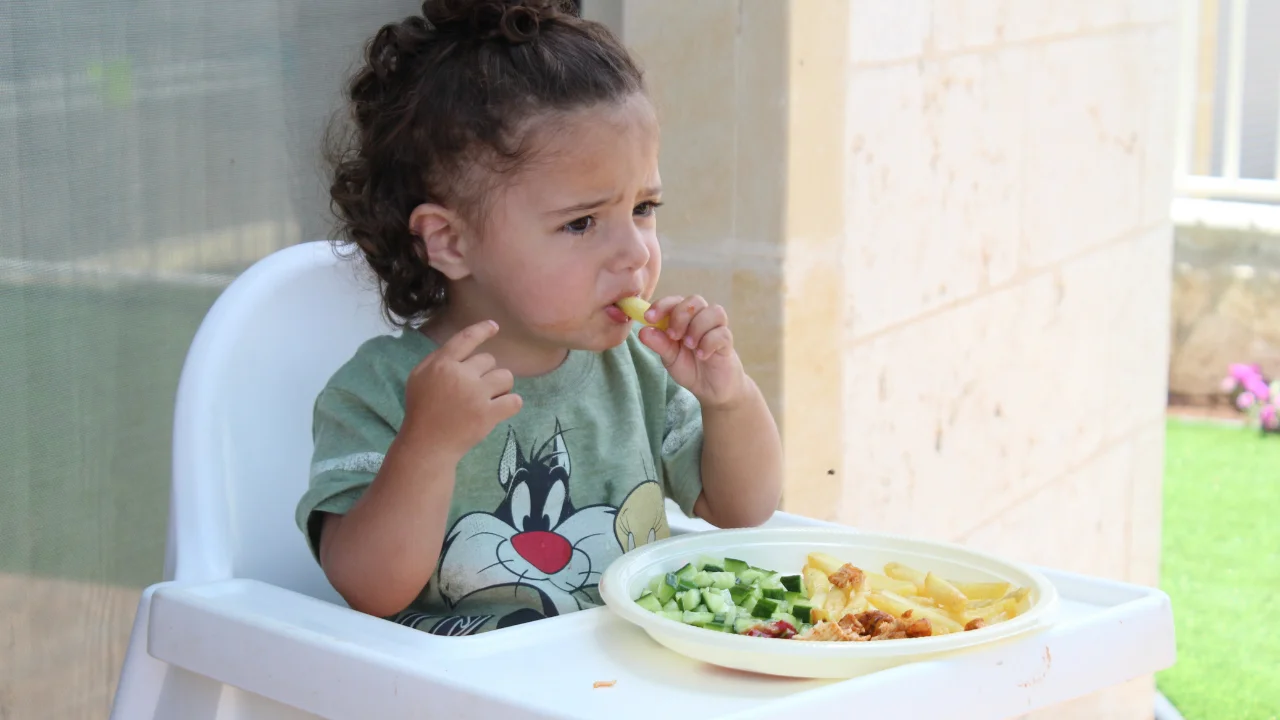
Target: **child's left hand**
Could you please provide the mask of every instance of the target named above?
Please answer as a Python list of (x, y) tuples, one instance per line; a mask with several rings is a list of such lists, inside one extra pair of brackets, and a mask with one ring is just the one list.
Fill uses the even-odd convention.
[(733, 346), (733, 337), (728, 325), (727, 313), (720, 305), (711, 305), (699, 295), (687, 296), (670, 296), (655, 302), (645, 315), (646, 321), (654, 323), (667, 316), (669, 325), (665, 332), (653, 327), (644, 327), (639, 335), (642, 342), (659, 355), (674, 380), (693, 394), (706, 409), (730, 406), (745, 395), (747, 384), (743, 365)]

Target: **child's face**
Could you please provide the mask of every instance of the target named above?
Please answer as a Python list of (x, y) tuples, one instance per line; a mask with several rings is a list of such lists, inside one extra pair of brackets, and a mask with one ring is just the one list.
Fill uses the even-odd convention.
[(583, 110), (544, 124), (540, 144), (530, 164), (496, 192), (482, 237), (468, 253), (468, 266), (477, 288), (482, 291), (503, 329), (524, 335), (528, 341), (599, 352), (626, 341), (631, 322), (612, 304), (625, 296), (651, 296), (662, 266), (654, 213), (661, 191), (658, 167), (659, 135), (654, 111), (646, 98), (638, 96), (616, 106)]

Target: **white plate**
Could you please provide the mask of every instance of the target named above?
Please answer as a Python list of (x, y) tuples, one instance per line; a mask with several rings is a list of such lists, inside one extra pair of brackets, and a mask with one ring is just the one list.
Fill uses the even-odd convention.
[[(948, 655), (1031, 632), (1051, 623), (1059, 599), (1056, 588), (1039, 573), (1018, 564), (954, 545), (858, 531), (821, 528), (777, 528), (718, 531), (679, 536), (628, 552), (608, 567), (599, 586), (602, 598), (616, 614), (644, 629), (655, 641), (683, 655), (720, 666), (774, 675), (815, 678), (848, 678), (907, 663)], [(1016, 618), (977, 630), (933, 637), (874, 642), (844, 643), (801, 642), (741, 636), (693, 627), (651, 613), (634, 603), (653, 576), (674, 571), (701, 556), (739, 558), (753, 565), (788, 574), (799, 573), (808, 553), (822, 551), (869, 570), (880, 571), (886, 563), (897, 562), (953, 580), (969, 582), (1002, 581), (1031, 588), (1031, 609)]]

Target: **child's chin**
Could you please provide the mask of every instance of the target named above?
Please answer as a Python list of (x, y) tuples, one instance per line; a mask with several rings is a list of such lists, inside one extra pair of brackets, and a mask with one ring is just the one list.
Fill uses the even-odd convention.
[(615, 324), (606, 331), (598, 334), (591, 338), (581, 349), (599, 353), (615, 348), (625, 343), (630, 333), (631, 328), (630, 324)]

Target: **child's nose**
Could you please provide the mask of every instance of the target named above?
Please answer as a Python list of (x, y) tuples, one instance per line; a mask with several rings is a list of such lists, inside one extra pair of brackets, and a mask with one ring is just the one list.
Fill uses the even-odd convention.
[(623, 269), (627, 271), (637, 270), (647, 265), (650, 259), (650, 250), (644, 234), (640, 229), (633, 226), (624, 234), (620, 241), (619, 259)]

